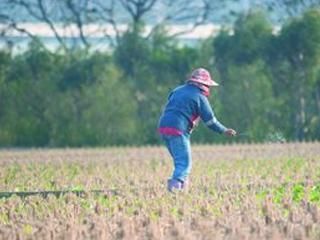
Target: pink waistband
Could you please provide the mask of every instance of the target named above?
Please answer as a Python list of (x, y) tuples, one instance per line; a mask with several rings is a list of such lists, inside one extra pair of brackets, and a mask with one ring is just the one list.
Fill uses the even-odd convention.
[(183, 132), (175, 128), (165, 127), (160, 127), (162, 128), (158, 128), (158, 132), (161, 134), (168, 135), (176, 135), (176, 136), (184, 134), (183, 133)]

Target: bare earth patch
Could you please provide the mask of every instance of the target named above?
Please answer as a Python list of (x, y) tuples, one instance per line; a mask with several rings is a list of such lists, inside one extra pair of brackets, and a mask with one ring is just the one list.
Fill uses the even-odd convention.
[[(137, 147), (82, 149), (58, 149), (0, 150), (0, 192), (32, 191), (80, 190), (86, 192), (80, 196), (70, 193), (57, 197), (49, 195), (45, 198), (39, 195), (22, 198), (17, 196), (0, 199), (0, 239), (238, 239), (320, 239), (320, 143), (286, 143), (280, 144), (210, 145), (193, 146), (193, 166), (190, 190), (176, 194), (167, 193), (165, 183), (172, 170), (172, 164), (169, 155), (163, 147)], [(104, 190), (103, 193), (90, 193), (89, 190)]]

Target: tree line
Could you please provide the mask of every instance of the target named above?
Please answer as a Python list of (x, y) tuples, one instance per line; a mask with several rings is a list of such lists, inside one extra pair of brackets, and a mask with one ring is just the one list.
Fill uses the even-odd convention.
[[(318, 9), (307, 10), (302, 16), (288, 19), (277, 32), (263, 12), (252, 12), (238, 17), (232, 30), (228, 29), (222, 30), (217, 36), (209, 38), (195, 46), (180, 46), (175, 37), (168, 35), (164, 28), (158, 27), (150, 37), (143, 34), (144, 26), (139, 24), (120, 35), (112, 52), (92, 52), (85, 48), (77, 48), (66, 52), (46, 50), (39, 39), (33, 37), (27, 51), (16, 55), (9, 49), (1, 49), (0, 54), (0, 146), (47, 146), (51, 147), (80, 146), (138, 145), (161, 143), (156, 130), (159, 116), (164, 105), (169, 91), (186, 80), (188, 75), (193, 68), (201, 66), (209, 69), (216, 80), (221, 86), (213, 90), (210, 99), (218, 119), (226, 125), (246, 134), (232, 141), (252, 141), (259, 142), (284, 140), (291, 141), (320, 140), (320, 13)], [(207, 130), (202, 124), (193, 134), (193, 141), (199, 143), (221, 143), (228, 140)]]

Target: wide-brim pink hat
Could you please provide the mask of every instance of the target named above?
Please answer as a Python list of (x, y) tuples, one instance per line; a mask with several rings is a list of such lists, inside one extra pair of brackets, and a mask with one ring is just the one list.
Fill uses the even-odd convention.
[(209, 71), (203, 68), (198, 68), (193, 71), (192, 72), (188, 81), (196, 82), (204, 85), (211, 86), (219, 86), (219, 84), (212, 79), (210, 75)]

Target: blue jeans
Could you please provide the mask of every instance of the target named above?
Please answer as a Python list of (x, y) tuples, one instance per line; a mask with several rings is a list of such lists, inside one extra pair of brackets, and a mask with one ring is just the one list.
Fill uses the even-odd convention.
[(169, 152), (173, 159), (174, 165), (174, 170), (172, 175), (172, 179), (175, 179), (180, 180), (184, 182), (188, 177), (190, 173), (192, 165), (191, 149), (190, 142), (190, 134), (184, 134), (179, 136), (169, 135), (162, 135), (162, 139), (163, 139)]

